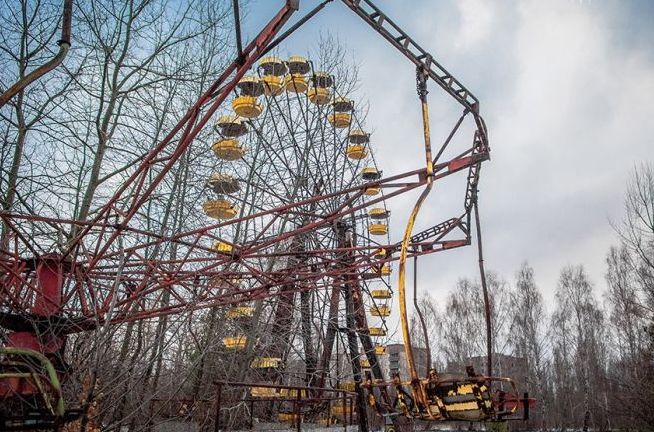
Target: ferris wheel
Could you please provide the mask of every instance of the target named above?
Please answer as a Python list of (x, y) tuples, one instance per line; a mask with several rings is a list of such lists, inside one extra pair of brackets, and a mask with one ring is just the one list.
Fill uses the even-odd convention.
[[(0, 299), (0, 322), (9, 332), (1, 371), (9, 367), (0, 397), (45, 395), (44, 426), (62, 421), (65, 415), (56, 367), (63, 356), (67, 335), (202, 310), (221, 315), (223, 353), (231, 362), (230, 376), (257, 378), (257, 382), (298, 383), (347, 389), (355, 397), (360, 420), (364, 423), (368, 404), (382, 417), (402, 415), (421, 420), (501, 420), (509, 418), (518, 407), (517, 391), (511, 379), (492, 376), (491, 320), (484, 276), (477, 194), (480, 166), (489, 156), (487, 133), (477, 98), (369, 0), (343, 2), (416, 66), (417, 88), (422, 110), (425, 166), (412, 171), (384, 177), (372, 158), (372, 142), (356, 105), (337, 77), (303, 57), (265, 57), (246, 75), (256, 61), (329, 3), (324, 1), (273, 42), (274, 37), (298, 6), (290, 0), (247, 47), (241, 45), (237, 1), (234, 8), (238, 55), (166, 135), (141, 157), (109, 197), (86, 220), (73, 220), (57, 215), (0, 212), (1, 219), (11, 233), (12, 245), (0, 251), (0, 267), (4, 291)], [(472, 244), (472, 220), (476, 225), (480, 272), (486, 310), (487, 374), (444, 379), (434, 369), (420, 377), (415, 366), (407, 317), (405, 274), (407, 259)], [(206, 170), (206, 196), (201, 213), (182, 216), (185, 223), (169, 227), (167, 215), (156, 221), (140, 210), (156, 205), (158, 194), (169, 195), (164, 179), (176, 170), (176, 164), (188, 166), (191, 143), (217, 115), (212, 150), (216, 158)], [(458, 172), (467, 172), (463, 212), (413, 235), (413, 225), (433, 183)], [(410, 381), (402, 381), (398, 373), (386, 382), (377, 357), (384, 355), (393, 295), (389, 279), (394, 261), (398, 261), (398, 308)], [(433, 81), (465, 110), (433, 158), (428, 117), (427, 80)], [(388, 242), (388, 211), (383, 200), (421, 188), (422, 192), (411, 211), (401, 243)], [(47, 396), (22, 372), (31, 368), (33, 354), (42, 354), (40, 376), (50, 383), (61, 410), (55, 412)], [(441, 157), (466, 117), (473, 120), (473, 139), (448, 159)], [(250, 386), (250, 398), (304, 397), (299, 389), (293, 396), (281, 386)], [(491, 383), (511, 383), (510, 399), (493, 395)], [(279, 411), (279, 420), (302, 423), (300, 412)], [(45, 245), (57, 245), (57, 252), (46, 253), (41, 231), (47, 233)], [(334, 406), (336, 414), (353, 414), (344, 404)], [(62, 243), (50, 231), (70, 233)], [(215, 428), (220, 426), (220, 390)]]
[[(213, 232), (213, 249), (217, 254), (237, 257), (241, 249), (250, 249), (298, 228), (308, 226), (357, 202), (363, 207), (336, 221), (261, 249), (261, 254), (225, 265), (236, 269), (231, 281), (241, 288), (257, 283), (251, 276), (252, 271), (273, 275), (291, 270), (295, 273), (323, 271), (327, 276), (303, 281), (296, 276), (296, 287), (282, 286), (279, 295), (271, 302), (244, 302), (231, 307), (226, 313), (232, 333), (224, 338), (224, 346), (236, 356), (245, 356), (252, 373), (264, 378), (281, 380), (297, 378), (297, 361), (304, 364), (304, 381), (311, 385), (331, 378), (335, 382), (351, 379), (351, 366), (345, 371), (329, 357), (339, 355), (332, 347), (337, 336), (328, 330), (330, 321), (346, 326), (347, 303), (345, 293), (330, 294), (328, 287), (342, 283), (342, 268), (337, 276), (329, 276), (329, 271), (344, 265), (345, 250), (355, 245), (357, 252), (348, 259), (366, 260), (367, 265), (352, 267), (350, 273), (361, 276), (360, 288), (368, 315), (363, 321), (367, 327), (356, 329), (374, 338), (374, 354), (384, 355), (387, 332), (386, 318), (390, 316), (393, 292), (390, 285), (391, 265), (382, 262), (387, 253), (389, 212), (383, 204), (365, 205), (370, 198), (382, 195), (379, 187), (366, 188), (355, 201), (341, 191), (381, 178), (382, 173), (374, 161), (370, 134), (366, 132), (354, 101), (339, 92), (338, 78), (315, 67), (314, 63), (303, 57), (293, 56), (286, 61), (273, 55), (262, 59), (253, 73), (240, 79), (229, 111), (217, 118), (216, 139), (212, 147), (217, 159), (207, 182), (208, 199), (202, 206), (208, 217), (225, 223)], [(285, 204), (307, 201), (289, 211), (243, 220), (243, 215), (282, 208)], [(349, 353), (363, 370), (372, 368), (369, 354)]]

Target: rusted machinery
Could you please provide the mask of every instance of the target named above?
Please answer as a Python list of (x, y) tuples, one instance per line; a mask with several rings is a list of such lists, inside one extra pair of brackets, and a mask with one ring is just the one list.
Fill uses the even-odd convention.
[[(424, 420), (503, 420), (517, 410), (518, 393), (510, 379), (493, 377), (488, 330), (488, 369), (485, 376), (442, 380), (435, 372), (421, 378), (417, 373), (408, 330), (405, 277), (406, 260), (471, 244), (473, 217), (477, 230), (481, 278), (487, 304), (477, 200), (480, 165), (490, 157), (487, 133), (477, 98), (369, 0), (342, 0), (345, 4), (416, 66), (418, 93), (423, 112), (425, 165), (407, 173), (385, 176), (372, 157), (373, 140), (357, 117), (356, 102), (338, 93), (337, 78), (300, 55), (282, 59), (268, 52), (312, 17), (330, 1), (323, 2), (282, 35), (274, 39), (300, 2), (289, 0), (248, 46), (241, 47), (238, 4), (235, 0), (238, 57), (204, 93), (162, 141), (145, 158), (90, 220), (79, 221), (47, 215), (1, 211), (0, 216), (15, 241), (0, 254), (0, 323), (8, 332), (0, 379), (0, 397), (35, 400), (43, 425), (60, 424), (79, 413), (64, 408), (59, 382), (64, 373), (64, 349), (67, 335), (106, 326), (208, 308), (223, 308), (232, 333), (223, 340), (225, 349), (246, 359), (244, 368), (259, 371), (265, 380), (274, 382), (287, 359), (289, 342), (266, 343), (266, 331), (250, 332), (267, 306), (272, 321), (267, 334), (287, 335), (295, 307), (299, 308), (303, 326), (306, 397), (318, 405), (324, 399), (337, 336), (343, 332), (353, 379), (352, 404), (335, 409), (342, 415), (355, 409), (362, 428), (366, 430), (366, 405), (388, 419), (401, 415)], [(215, 126), (216, 171), (207, 173), (207, 199), (201, 208), (212, 221), (186, 231), (163, 235), (139, 227), (139, 211), (195, 138), (213, 119)], [(411, 232), (421, 206), (435, 182), (460, 172), (466, 173), (462, 213), (417, 234)], [(462, 114), (441, 146), (431, 146), (426, 84), (433, 81), (464, 109)], [(410, 374), (407, 381), (384, 376), (379, 359), (383, 354), (394, 291), (399, 294), (399, 314)], [(387, 200), (419, 188), (423, 189), (400, 242), (389, 241)], [(312, 349), (309, 305), (316, 294), (326, 308), (327, 323), (321, 352)], [(63, 252), (48, 253), (49, 245), (33, 240), (30, 234), (34, 226), (75, 233)], [(465, 119), (471, 119), (473, 131), (468, 144), (446, 160), (444, 156)], [(174, 259), (150, 261), (144, 249), (172, 243), (181, 251)], [(297, 120), (296, 127), (269, 128), (280, 118)], [(492, 385), (507, 382), (509, 394), (495, 395)], [(307, 137), (319, 130), (322, 136), (298, 142), (298, 126)], [(247, 385), (260, 389), (285, 387), (271, 382)], [(300, 425), (299, 412), (285, 412), (288, 420)], [(395, 290), (390, 278), (395, 262), (399, 279)], [(268, 161), (266, 178), (254, 155)], [(337, 326), (339, 314), (344, 315), (345, 332)], [(131, 236), (140, 240), (123, 245), (120, 240)], [(337, 168), (323, 174), (329, 162)], [(271, 397), (263, 391), (251, 398)], [(293, 398), (304, 399), (298, 389)], [(262, 302), (274, 298), (272, 307)]]

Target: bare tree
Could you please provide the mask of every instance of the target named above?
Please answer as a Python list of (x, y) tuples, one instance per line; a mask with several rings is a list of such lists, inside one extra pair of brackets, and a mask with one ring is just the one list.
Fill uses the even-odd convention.
[[(448, 295), (442, 320), (442, 333), (440, 337), (445, 361), (449, 364), (460, 366), (468, 362), (470, 358), (486, 355), (486, 340), (485, 309), (480, 282), (467, 279), (460, 279), (455, 290)], [(495, 272), (487, 272), (487, 281), (489, 292), (491, 324), (491, 330), (493, 342), (493, 353), (505, 352), (508, 346), (508, 335), (510, 323), (509, 297), (510, 293), (506, 281)]]
[(425, 335), (421, 324), (417, 316), (413, 315), (411, 319), (411, 339), (416, 346), (430, 348), (431, 356), (431, 367), (436, 366), (438, 371), (444, 368), (441, 349), (441, 345), (442, 341), (440, 340), (442, 315), (434, 298), (426, 292), (419, 300), (418, 303), (423, 315), (427, 331), (428, 344), (425, 340)]
[[(122, 3), (96, 0), (76, 3), (74, 24), (80, 36), (64, 65), (25, 88), (0, 110), (2, 142), (0, 146), (0, 190), (3, 210), (65, 218), (87, 219), (111, 195), (146, 153), (167, 133), (202, 91), (223, 70), (231, 54), (231, 11), (225, 2), (203, 2), (141, 1)], [(147, 406), (151, 399), (173, 396), (194, 373), (195, 363), (174, 367), (178, 379), (157, 379), (172, 369), (167, 360), (184, 354), (184, 326), (191, 313), (182, 313), (173, 323), (166, 318), (106, 327), (84, 334), (70, 336), (66, 354), (75, 367), (65, 383), (70, 400), (82, 400), (85, 409), (99, 401), (94, 416), (110, 430), (125, 427), (135, 431), (147, 421)], [(8, 1), (0, 11), (3, 29), (0, 41), (0, 89), (4, 89), (53, 55), (49, 48), (59, 31), (61, 1)], [(164, 181), (134, 220), (146, 229), (165, 235), (203, 223), (197, 210), (205, 184), (204, 173), (189, 167), (209, 165), (210, 131), (198, 136), (199, 145), (192, 148)], [(43, 232), (44, 225), (34, 227), (31, 236), (46, 250), (63, 246), (72, 233)], [(176, 258), (177, 251), (168, 244), (146, 249), (148, 259)], [(0, 248), (5, 250), (9, 234), (3, 226)], [(91, 424), (86, 416), (78, 425), (82, 430)]]
[(13, 97), (24, 89), (30, 84), (57, 67), (63, 61), (67, 54), (70, 47), (70, 43), (72, 19), (72, 0), (65, 0), (63, 3), (62, 26), (61, 38), (58, 40), (59, 49), (56, 55), (46, 62), (37, 67), (28, 74), (21, 75), (16, 82), (0, 94), (0, 109)]
[[(50, 180), (39, 170), (39, 159), (51, 154), (51, 149), (38, 144), (47, 139), (48, 133), (44, 125), (53, 114), (59, 111), (71, 81), (61, 69), (43, 77), (29, 86), (13, 84), (33, 81), (34, 75), (52, 56), (51, 46), (58, 33), (61, 14), (61, 2), (45, 1), (22, 1), (18, 2), (6, 2), (0, 13), (0, 25), (3, 30), (0, 34), (0, 90), (13, 89), (7, 92), (8, 98), (0, 109), (0, 130), (3, 137), (0, 146), (0, 198), (4, 212), (21, 208), (34, 211), (41, 206), (31, 200), (35, 192), (48, 187)], [(7, 249), (9, 231), (3, 222), (0, 238), (0, 249)], [(28, 176), (34, 181), (28, 182), (21, 181)]]
[(624, 245), (617, 247), (611, 247), (606, 259), (607, 267), (606, 276), (607, 288), (606, 297), (609, 309), (609, 315), (614, 337), (614, 343), (617, 350), (617, 355), (621, 358), (634, 358), (640, 349), (644, 346), (645, 338), (644, 328), (645, 324), (645, 316), (638, 290), (638, 271), (634, 266), (634, 260), (628, 248)]
[(569, 266), (562, 269), (556, 293), (556, 309), (552, 318), (553, 345), (556, 410), (560, 427), (577, 426), (586, 431), (591, 427), (604, 428), (606, 423), (605, 413), (606, 409), (603, 399), (597, 397), (606, 383), (605, 373), (606, 355), (604, 340), (606, 339), (603, 314), (593, 295), (592, 286), (585, 271), (582, 266)]
[(646, 308), (651, 317), (654, 312), (654, 165), (650, 163), (645, 163), (635, 168), (627, 187), (624, 204), (625, 214), (621, 223), (613, 224), (623, 243), (633, 255), (635, 269), (643, 299), (642, 307)]
[(610, 318), (613, 353), (611, 361), (610, 384), (611, 397), (607, 404), (612, 414), (618, 417), (622, 423), (630, 427), (654, 428), (654, 416), (649, 406), (654, 396), (654, 357), (652, 353), (654, 346), (654, 264), (654, 169), (651, 163), (644, 163), (634, 169), (625, 194), (625, 214), (621, 223), (613, 225), (621, 240), (620, 246), (611, 248), (607, 256), (607, 286), (606, 299)]
[[(537, 399), (539, 408), (537, 421), (543, 429), (547, 427), (548, 407), (551, 403), (551, 395), (549, 394), (548, 371), (549, 364), (547, 356), (550, 348), (547, 344), (548, 338), (548, 330), (546, 326), (546, 314), (541, 293), (536, 284), (533, 268), (526, 261), (516, 274), (516, 283), (510, 299), (511, 303), (511, 335), (509, 339), (513, 355), (527, 359), (528, 374), (519, 385), (527, 391)], [(520, 381), (524, 377), (514, 377)]]

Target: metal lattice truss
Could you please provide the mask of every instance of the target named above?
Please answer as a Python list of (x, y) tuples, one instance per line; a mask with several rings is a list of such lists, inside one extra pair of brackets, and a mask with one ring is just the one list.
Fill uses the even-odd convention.
[[(302, 326), (309, 322), (307, 304), (322, 304), (318, 315), (328, 320), (320, 335), (325, 339), (321, 352), (304, 352), (305, 362), (316, 372), (307, 384), (322, 386), (331, 360), (340, 300), (345, 297), (347, 326), (360, 334), (366, 361), (376, 379), (384, 378), (374, 349), (384, 332), (373, 332), (364, 311), (381, 318), (381, 330), (393, 290), (388, 278), (392, 264), (398, 260), (402, 242), (388, 238), (386, 202), (461, 172), (467, 174), (462, 212), (409, 237), (407, 259), (471, 244), (471, 219), (475, 210), (481, 163), (490, 158), (487, 136), (477, 100), (470, 92), (369, 1), (342, 1), (415, 64), (419, 74), (434, 81), (463, 108), (463, 113), (437, 151), (431, 166), (384, 177), (373, 159), (364, 125), (351, 101), (339, 93), (338, 80), (309, 62), (304, 71), (298, 58), (282, 61), (270, 56), (255, 66), (297, 5), (290, 0), (250, 44), (240, 49), (239, 55), (159, 144), (153, 147), (87, 220), (71, 220), (55, 214), (37, 214), (2, 211), (0, 217), (11, 233), (9, 246), (0, 251), (0, 325), (13, 332), (48, 333), (60, 340), (68, 334), (96, 329), (102, 326), (230, 305), (235, 335), (224, 340), (227, 347), (239, 349), (258, 343), (260, 368), (286, 356), (292, 341), (271, 341), (270, 334), (287, 334), (299, 296)], [(176, 190), (169, 174), (180, 164), (197, 163), (189, 169), (205, 171), (208, 182), (201, 185), (205, 216), (201, 199), (189, 204), (197, 208), (180, 231), (168, 227), (157, 194)], [(194, 138), (202, 133), (212, 135), (216, 155), (190, 160), (187, 156)], [(244, 330), (238, 319), (240, 315), (269, 323), (268, 331), (260, 331), (258, 342), (244, 341), (238, 332)], [(466, 118), (472, 118), (472, 136), (452, 142)], [(237, 113), (248, 119), (229, 117), (234, 114), (225, 103), (229, 99)], [(350, 353), (359, 353), (355, 339), (348, 339)], [(328, 91), (320, 103), (320, 87)], [(362, 372), (353, 366), (354, 376)]]

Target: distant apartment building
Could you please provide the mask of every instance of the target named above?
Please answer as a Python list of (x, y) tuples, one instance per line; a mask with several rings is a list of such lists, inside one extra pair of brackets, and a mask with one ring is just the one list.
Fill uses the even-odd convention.
[[(406, 357), (404, 350), (404, 344), (390, 344), (386, 346), (386, 355), (380, 356), (380, 362), (385, 376), (391, 379), (394, 374), (399, 372), (402, 380), (406, 380), (410, 379)], [(426, 376), (427, 370), (427, 364), (428, 353), (425, 348), (413, 347), (414, 360), (419, 377), (423, 377)]]

